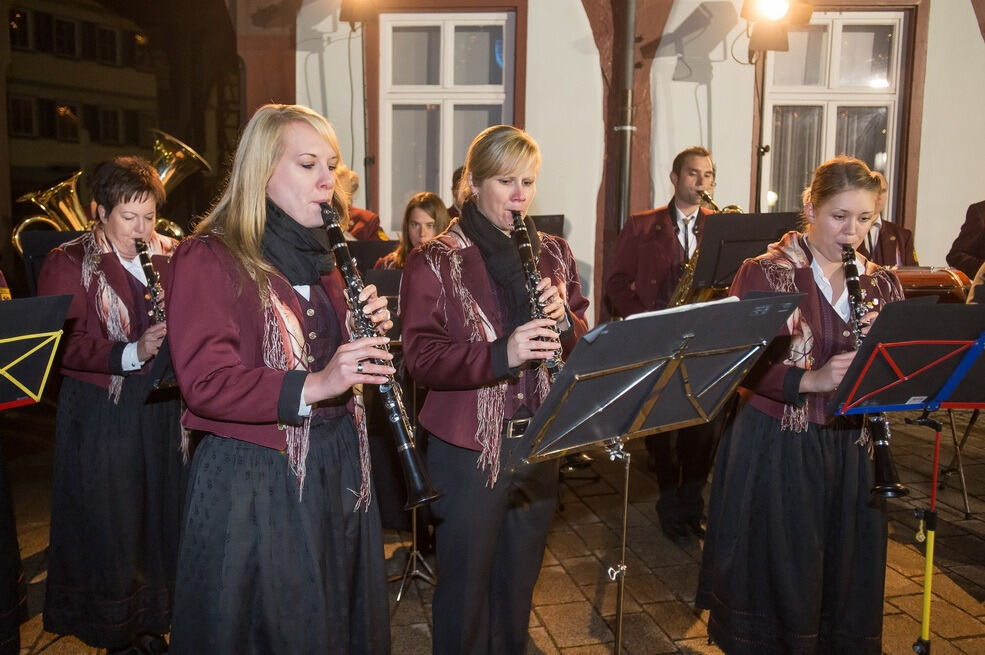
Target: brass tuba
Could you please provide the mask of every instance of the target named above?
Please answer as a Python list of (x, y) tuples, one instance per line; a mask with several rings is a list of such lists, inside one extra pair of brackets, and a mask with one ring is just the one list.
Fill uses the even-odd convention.
[[(669, 302), (667, 307), (672, 307), (710, 300), (717, 290), (713, 288), (703, 289), (696, 291), (692, 289), (694, 276), (697, 260), (700, 250), (700, 245), (684, 266), (680, 277)], [(712, 198), (706, 191), (702, 190), (698, 193), (701, 201), (716, 213), (744, 213), (738, 205), (732, 204), (720, 209)]]
[[(11, 242), (22, 256), (21, 232), (26, 228), (43, 224), (57, 231), (82, 231), (91, 228), (92, 219), (79, 200), (77, 188), (78, 179), (84, 173), (80, 169), (68, 178), (47, 189), (28, 193), (18, 198), (17, 202), (32, 202), (41, 208), (44, 214), (30, 216), (18, 224), (14, 229)], [(157, 172), (165, 189), (168, 193), (189, 175), (200, 169), (211, 172), (211, 166), (193, 149), (174, 137), (162, 131), (153, 129), (154, 137), (152, 165)], [(184, 238), (184, 232), (179, 225), (158, 215), (154, 230), (177, 239)]]

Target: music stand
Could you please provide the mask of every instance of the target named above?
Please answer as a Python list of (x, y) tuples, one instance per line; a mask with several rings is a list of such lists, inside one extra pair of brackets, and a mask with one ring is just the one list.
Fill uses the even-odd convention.
[(72, 295), (61, 295), (9, 300), (0, 302), (0, 410), (9, 409), (39, 402), (49, 375), (62, 333), (62, 327), (72, 299)]
[(68, 241), (83, 235), (86, 231), (62, 231), (34, 229), (22, 231), (20, 240), (23, 250), (22, 255), (25, 265), (26, 279), (29, 295), (34, 296), (37, 292), (37, 282), (46, 255), (53, 249)]
[(743, 301), (733, 298), (635, 315), (629, 319), (602, 325), (581, 337), (523, 436), (509, 446), (506, 461), (511, 468), (603, 446), (612, 460), (624, 462), (622, 534), (620, 563), (609, 568), (609, 578), (618, 584), (615, 653), (621, 650), (630, 455), (623, 447), (627, 440), (709, 421), (731, 396), (732, 392), (799, 303), (804, 294), (775, 294)]
[(727, 289), (744, 260), (762, 254), (768, 245), (779, 240), (786, 232), (797, 229), (798, 213), (787, 213), (719, 214), (709, 215), (705, 220), (701, 235), (700, 250), (695, 268), (692, 289)]
[(396, 249), (401, 243), (397, 240), (379, 241), (381, 240), (361, 241), (346, 241), (357, 267), (361, 273), (366, 273), (374, 267), (378, 259), (387, 255)]
[[(937, 518), (936, 501), (942, 424), (929, 416), (931, 412), (943, 409), (985, 409), (985, 362), (981, 356), (985, 346), (985, 306), (950, 304), (929, 305), (918, 300), (889, 303), (879, 314), (829, 405), (837, 414), (854, 414), (922, 409), (922, 415), (916, 419), (907, 419), (907, 423), (927, 426), (935, 431), (933, 466), (929, 509), (919, 512), (920, 526), (917, 536), (918, 541), (926, 541), (923, 604), (920, 636), (912, 647), (920, 655), (930, 654), (930, 619), (934, 548)], [(955, 436), (956, 455), (963, 485), (963, 470)]]

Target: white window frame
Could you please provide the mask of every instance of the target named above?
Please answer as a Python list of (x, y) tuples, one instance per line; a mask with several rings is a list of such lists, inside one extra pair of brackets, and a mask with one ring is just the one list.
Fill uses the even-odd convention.
[[(39, 115), (37, 99), (32, 97), (16, 95), (10, 95), (9, 98), (8, 110), (9, 114), (8, 119), (10, 123), (8, 134), (12, 137), (21, 138), (36, 138), (39, 133)], [(30, 108), (31, 118), (31, 132), (14, 130), (13, 121), (13, 102), (23, 102), (28, 104)]]
[[(821, 137), (820, 163), (840, 153), (835, 152), (837, 121), (837, 107), (842, 106), (887, 107), (887, 159), (884, 171), (890, 190), (892, 190), (899, 156), (900, 129), (902, 57), (901, 47), (906, 34), (905, 13), (900, 11), (874, 11), (864, 12), (842, 11), (838, 12), (815, 12), (811, 21), (812, 25), (822, 24), (828, 27), (828, 60), (824, 64), (824, 82), (817, 86), (783, 86), (773, 84), (774, 54), (768, 53), (765, 62), (762, 143), (772, 149), (773, 111), (774, 106), (822, 106), (824, 119)], [(838, 86), (837, 80), (840, 72), (840, 46), (842, 27), (849, 25), (889, 25), (894, 27), (894, 43), (888, 87), (884, 89)], [(768, 203), (773, 157), (772, 153), (762, 158), (760, 201), (765, 211), (771, 211)], [(887, 195), (887, 205), (883, 215), (892, 216), (892, 192)]]
[[(73, 19), (60, 16), (53, 16), (52, 23), (52, 52), (55, 56), (67, 58), (73, 58), (77, 59), (80, 57), (81, 43), (81, 37), (79, 21)], [(58, 51), (58, 23), (70, 24), (73, 28), (74, 34), (74, 52), (70, 53)]]
[[(99, 128), (98, 141), (105, 144), (120, 145), (124, 144), (124, 131), (125, 131), (123, 110), (113, 107), (99, 107), (98, 111), (99, 115)], [(107, 136), (105, 132), (105, 124), (104, 117), (109, 114), (115, 114), (116, 118), (116, 136), (111, 135)]]
[(10, 42), (12, 51), (28, 51), (33, 50), (34, 42), (33, 34), (34, 22), (33, 11), (20, 6), (13, 6), (8, 8), (8, 22), (10, 19), (9, 12), (16, 11), (23, 12), (25, 19), (25, 32), (27, 36), (27, 45), (15, 45), (12, 40)]
[[(392, 139), (393, 129), (392, 118), (394, 105), (440, 105), (439, 129), (442, 136), (439, 167), (439, 189), (429, 190), (440, 195), (448, 206), (452, 204), (450, 181), (454, 170), (465, 162), (455, 161), (453, 132), (454, 126), (454, 109), (456, 105), (497, 105), (503, 107), (503, 122), (512, 123), (515, 73), (515, 44), (516, 16), (512, 11), (496, 12), (398, 13), (384, 13), (380, 15), (380, 142), (387, 148), (401, 147)], [(503, 27), (503, 83), (499, 85), (454, 85), (454, 40), (456, 27), (473, 25), (477, 26), (497, 24)], [(394, 27), (435, 27), (441, 27), (441, 59), (439, 83), (428, 85), (392, 85), (392, 35)], [(392, 172), (386, 163), (392, 159), (390, 152), (380, 152), (383, 165), (379, 166), (379, 205), (384, 221), (389, 220), (383, 229), (397, 230), (401, 228), (402, 216), (388, 216), (392, 206)]]
[[(95, 31), (96, 38), (95, 49), (97, 62), (106, 65), (119, 66), (121, 61), (122, 37), (120, 30), (109, 26), (97, 25)], [(114, 56), (112, 59), (103, 58), (100, 45), (100, 37), (103, 32), (113, 34), (115, 39)]]

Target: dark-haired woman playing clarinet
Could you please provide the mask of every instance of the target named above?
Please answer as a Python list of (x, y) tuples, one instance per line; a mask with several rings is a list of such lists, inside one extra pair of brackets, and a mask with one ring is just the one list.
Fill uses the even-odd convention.
[(163, 635), (169, 631), (180, 518), (187, 470), (180, 451), (179, 401), (176, 397), (158, 402), (146, 402), (148, 371), (165, 335), (165, 324), (153, 318), (154, 305), (146, 273), (138, 257), (136, 240), (146, 241), (154, 271), (165, 280), (170, 274), (170, 256), (177, 242), (153, 231), (158, 210), (166, 195), (155, 168), (138, 157), (120, 157), (101, 165), (91, 180), (98, 216), (91, 231), (53, 250), (45, 259), (38, 285), (40, 295), (72, 294), (60, 367), (63, 377), (58, 400), (53, 479), (50, 546), (43, 626), (50, 632), (75, 635), (90, 645), (107, 648), (110, 654), (163, 653), (167, 648)]
[[(866, 165), (857, 159), (839, 157), (820, 165), (805, 196), (803, 232), (789, 232), (762, 255), (743, 263), (729, 292), (739, 297), (751, 291), (800, 292), (807, 294), (758, 364), (742, 383), (740, 408), (720, 447), (714, 472), (707, 533), (696, 605), (710, 609), (709, 635), (726, 654), (799, 653), (880, 654), (887, 536), (886, 517), (881, 505), (869, 501), (873, 470), (860, 417), (833, 417), (826, 412), (827, 401), (843, 378), (854, 356), (854, 326), (842, 257), (843, 247), (859, 248), (870, 227), (880, 183)], [(869, 310), (866, 323), (888, 302), (903, 299), (900, 284), (893, 274), (856, 255), (862, 293)]]
[(435, 438), (430, 440), (426, 463), (435, 487), (444, 494), (435, 504), (438, 581), (433, 604), (435, 654), (511, 654), (524, 652), (533, 587), (538, 577), (549, 525), (557, 506), (557, 461), (531, 465), (513, 472), (500, 468), (501, 452), (508, 440), (518, 436), (549, 390), (548, 374), (540, 364), (562, 346), (570, 347), (586, 331), (585, 314), (588, 302), (582, 294), (571, 252), (565, 240), (537, 233), (527, 218), (542, 280), (534, 293), (548, 318), (531, 320), (531, 296), (526, 287), (519, 251), (510, 235), (515, 210), (525, 215), (535, 194), (541, 156), (536, 141), (518, 128), (502, 125), (482, 131), (470, 145), (459, 195), (465, 201), (461, 216), (444, 233), (411, 254), (404, 272), (401, 291), (404, 351), (411, 377), (430, 389), (418, 421)]

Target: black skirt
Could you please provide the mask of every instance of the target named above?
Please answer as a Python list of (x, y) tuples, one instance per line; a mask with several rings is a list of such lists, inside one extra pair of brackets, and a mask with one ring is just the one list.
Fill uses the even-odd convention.
[(19, 626), (26, 618), (26, 588), (20, 556), (10, 492), (10, 484), (6, 464), (0, 451), (0, 655), (16, 655), (19, 651)]
[(298, 498), (298, 484), (283, 452), (242, 441), (208, 435), (197, 448), (192, 467), (192, 479), (179, 559), (175, 610), (170, 651), (171, 655), (195, 655), (206, 653), (267, 654), (372, 654), (389, 652), (390, 639), (381, 527), (375, 501), (367, 511), (354, 509), (361, 478), (357, 435), (350, 416), (313, 424), (302, 498)]
[(718, 452), (711, 493), (708, 525), (696, 604), (710, 610), (709, 635), (727, 655), (762, 653), (843, 653), (880, 655), (881, 645), (887, 526), (884, 509), (868, 504), (873, 470), (865, 449), (857, 444), (859, 429), (826, 427), (810, 424), (806, 433), (781, 432), (779, 421), (747, 405), (739, 411)]
[(180, 452), (179, 400), (145, 404), (141, 378), (127, 378), (117, 405), (108, 398), (107, 389), (68, 377), (61, 384), (57, 413), (49, 560), (44, 616), (45, 630), (61, 634), (73, 634), (92, 646), (113, 647), (129, 644), (138, 633), (168, 633), (187, 467)]

